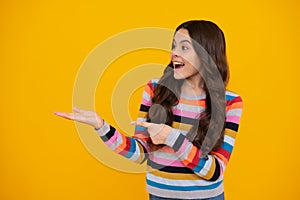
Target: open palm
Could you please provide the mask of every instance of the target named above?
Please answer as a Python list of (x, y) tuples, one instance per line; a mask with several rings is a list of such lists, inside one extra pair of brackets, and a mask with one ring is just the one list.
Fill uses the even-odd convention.
[(72, 120), (83, 123), (89, 125), (90, 125), (97, 129), (102, 127), (103, 123), (103, 119), (95, 112), (94, 111), (84, 110), (74, 107), (73, 110), (75, 112), (70, 113), (62, 112), (54, 112), (55, 115), (71, 120)]

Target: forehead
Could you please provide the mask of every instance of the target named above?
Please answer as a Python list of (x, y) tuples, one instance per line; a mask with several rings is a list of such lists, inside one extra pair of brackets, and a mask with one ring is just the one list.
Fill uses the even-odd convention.
[(183, 40), (186, 40), (191, 41), (191, 39), (187, 30), (185, 29), (179, 29), (175, 34), (173, 39), (177, 42), (179, 42)]

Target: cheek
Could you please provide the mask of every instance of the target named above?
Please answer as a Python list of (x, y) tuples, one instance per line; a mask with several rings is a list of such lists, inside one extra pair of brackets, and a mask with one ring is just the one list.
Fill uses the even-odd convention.
[(199, 70), (201, 64), (199, 59), (197, 58), (199, 57), (194, 57), (191, 62), (191, 66), (192, 64), (194, 68), (198, 70)]
[(194, 68), (199, 69), (200, 65), (200, 61), (197, 56), (193, 55), (192, 55), (185, 57), (185, 63), (192, 66)]
[(198, 72), (198, 71), (193, 65), (189, 64), (186, 68), (186, 71), (185, 72), (190, 75), (192, 75), (200, 72)]

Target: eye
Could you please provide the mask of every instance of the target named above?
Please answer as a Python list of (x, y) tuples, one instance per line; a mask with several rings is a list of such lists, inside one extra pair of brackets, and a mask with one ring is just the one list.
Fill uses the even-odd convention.
[(182, 46), (182, 48), (181, 46), (182, 50), (186, 50), (190, 49), (186, 46)]

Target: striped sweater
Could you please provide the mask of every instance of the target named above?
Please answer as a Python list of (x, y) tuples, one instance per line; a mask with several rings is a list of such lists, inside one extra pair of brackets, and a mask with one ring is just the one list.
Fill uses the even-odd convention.
[[(165, 142), (166, 146), (152, 153), (147, 144), (148, 139), (146, 127), (136, 126), (134, 136), (130, 137), (126, 136), (105, 122), (103, 127), (97, 131), (101, 138), (109, 148), (123, 156), (135, 162), (140, 163), (147, 161), (147, 172), (146, 176), (147, 190), (150, 194), (157, 196), (169, 198), (188, 199), (197, 199), (214, 197), (224, 192), (223, 183), (223, 174), (232, 152), (238, 128), (243, 105), (241, 97), (232, 92), (226, 91), (226, 121), (224, 141), (220, 148), (215, 151), (210, 153), (206, 158), (201, 157), (201, 150), (188, 141), (185, 136), (191, 127), (188, 121), (198, 119), (200, 113), (205, 110), (205, 95), (194, 97), (186, 96), (182, 94), (177, 105), (172, 108), (174, 116), (174, 121), (172, 125), (172, 130)], [(157, 79), (152, 79), (146, 86), (144, 91), (141, 105), (138, 117), (138, 121), (146, 121), (146, 116), (149, 109), (152, 104), (151, 100), (153, 95), (154, 88), (158, 81)]]

